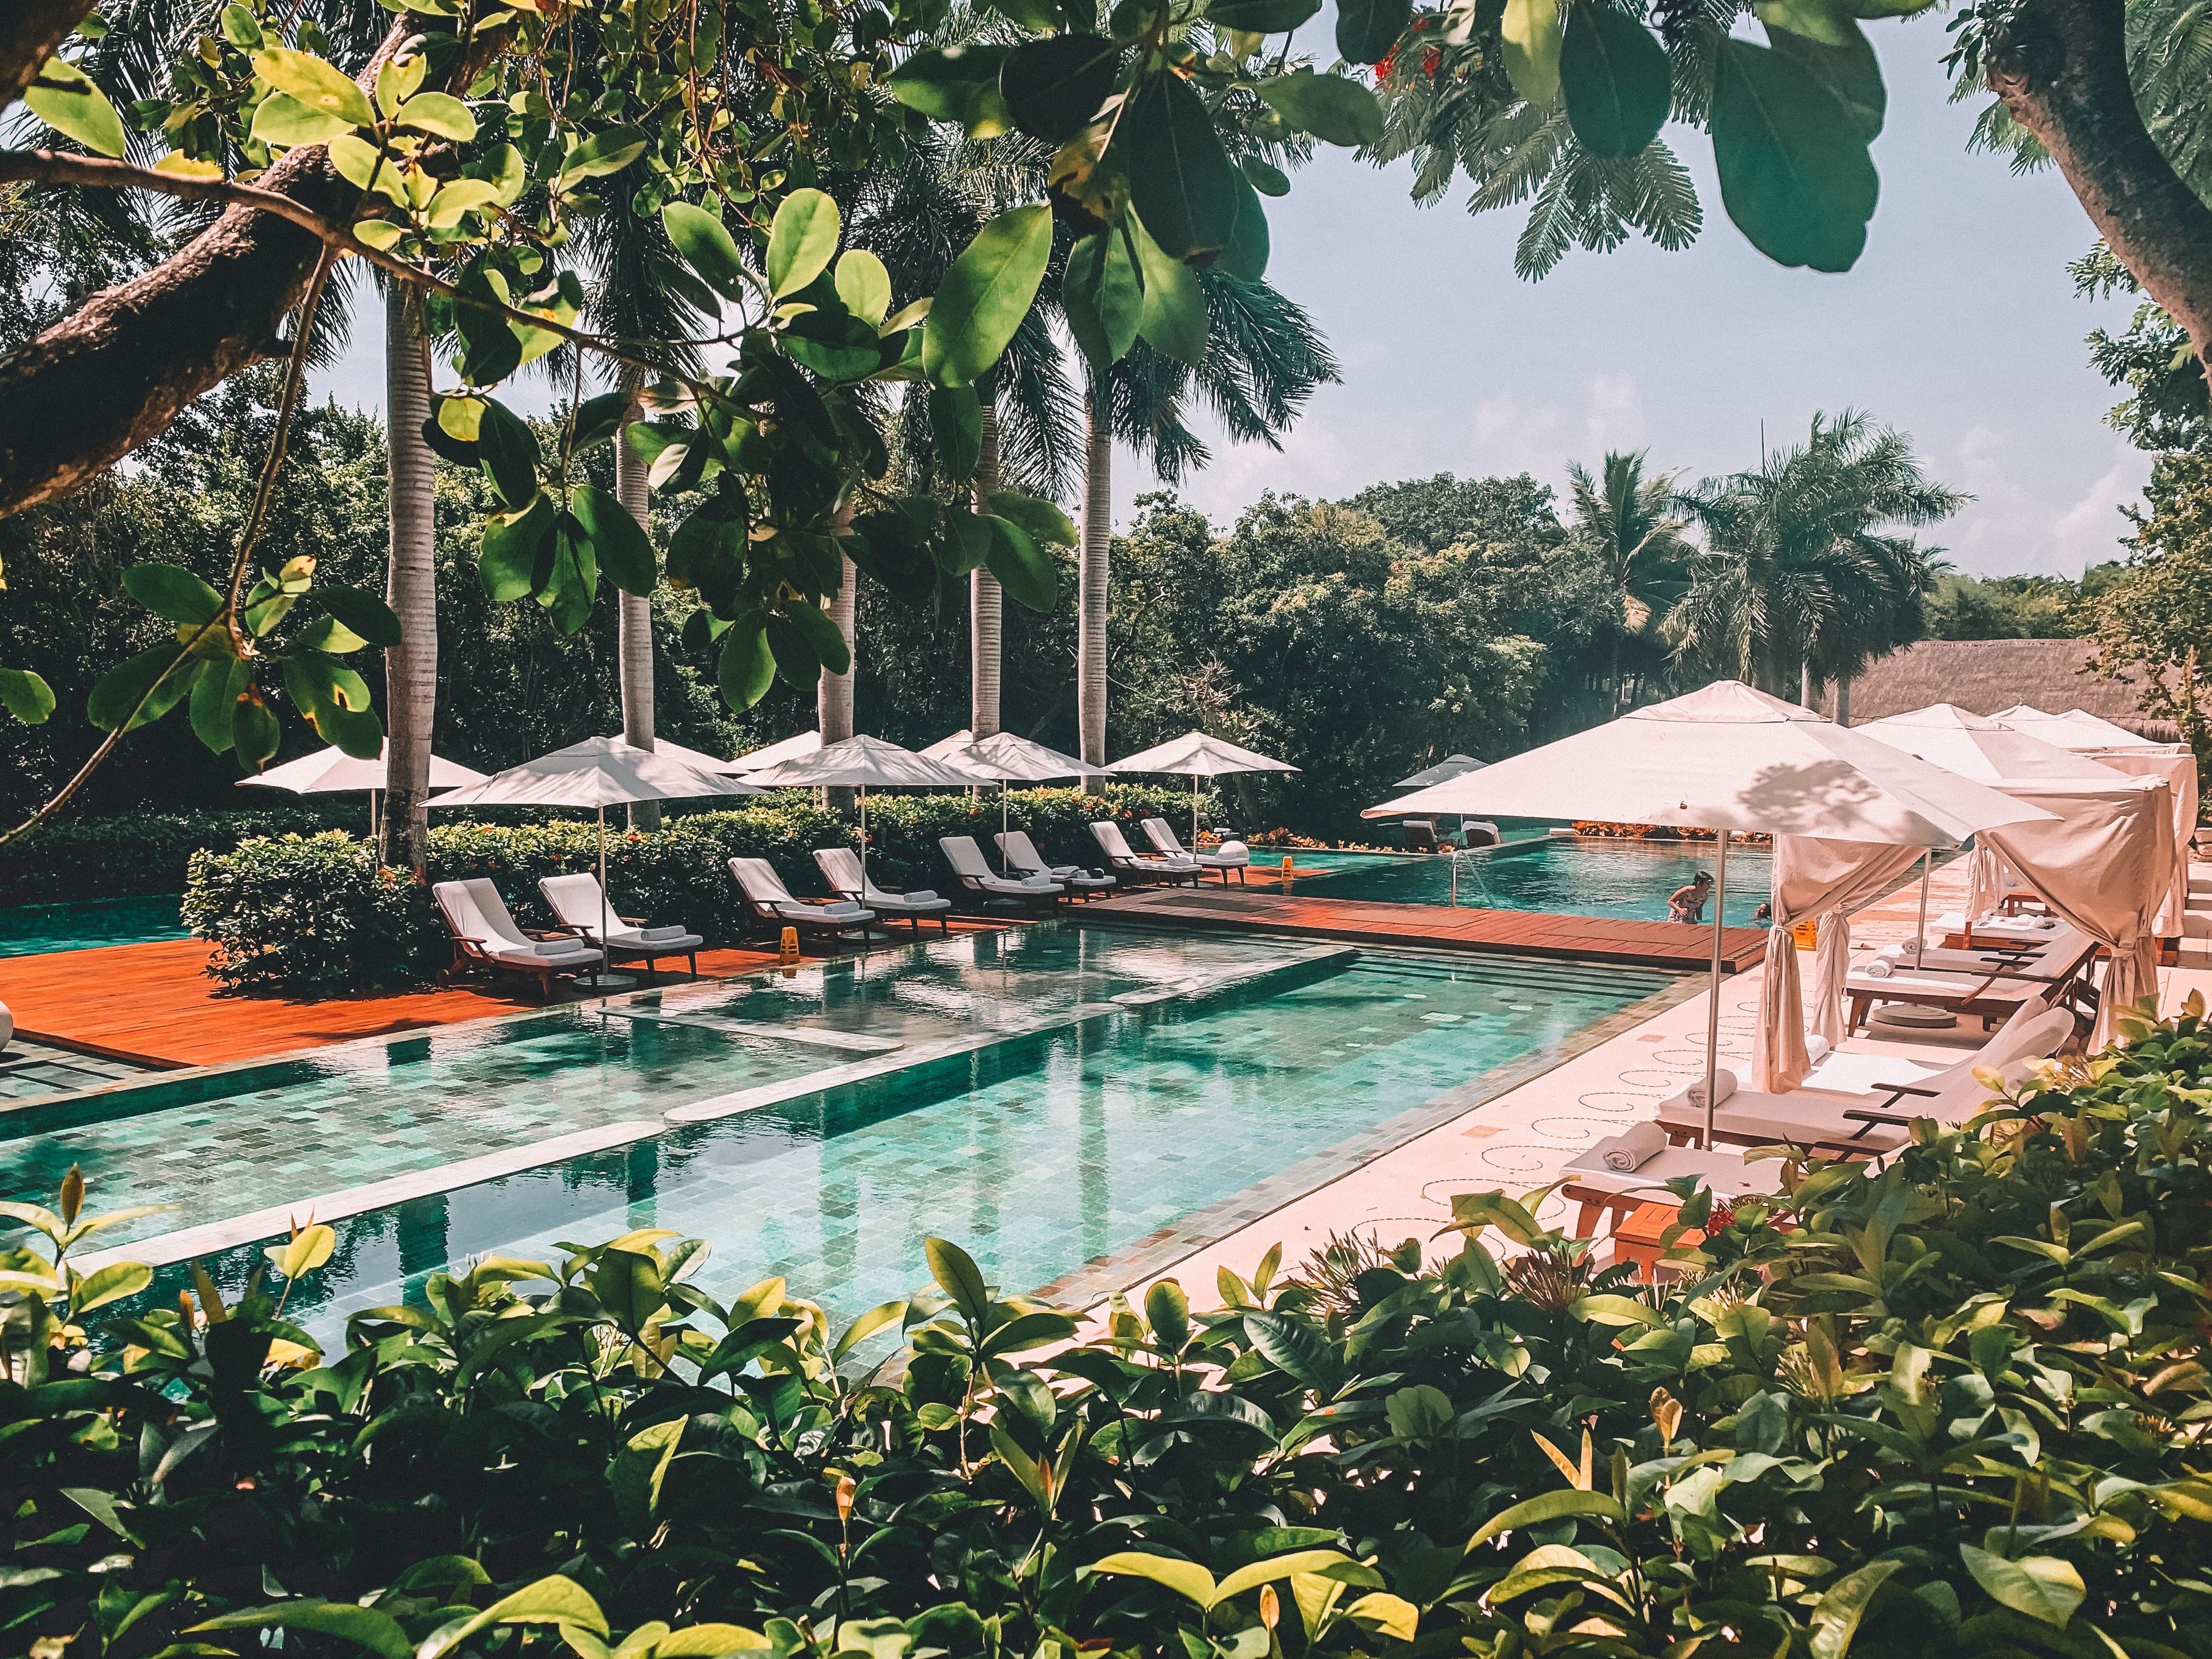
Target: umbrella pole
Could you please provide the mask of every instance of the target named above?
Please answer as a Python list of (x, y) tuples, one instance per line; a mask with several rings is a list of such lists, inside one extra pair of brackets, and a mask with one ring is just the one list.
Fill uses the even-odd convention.
[(1920, 966), (1923, 959), (1930, 876), (1932, 872), (1932, 847), (1924, 852), (1919, 895), (1917, 927), (1916, 936), (1915, 966)]
[(1200, 775), (1193, 773), (1192, 817), (1193, 850), (1196, 851), (1199, 837)]
[(607, 939), (610, 908), (607, 890), (605, 808), (603, 804), (597, 808), (599, 881), (601, 915), (601, 933), (600, 947), (603, 957), (602, 969), (611, 965), (611, 957)]
[(1710, 1151), (1714, 1144), (1717, 1064), (1717, 1039), (1723, 959), (1724, 910), (1729, 832), (1725, 828), (1717, 832), (1711, 959), (1708, 1016), (1705, 1149)]
[(1009, 873), (1010, 867), (1006, 845), (1006, 839), (1010, 831), (1009, 809), (1007, 798), (1010, 787), (1010, 780), (1001, 778), (1000, 784), (1002, 827), (1000, 841), (1000, 847), (1002, 878)]

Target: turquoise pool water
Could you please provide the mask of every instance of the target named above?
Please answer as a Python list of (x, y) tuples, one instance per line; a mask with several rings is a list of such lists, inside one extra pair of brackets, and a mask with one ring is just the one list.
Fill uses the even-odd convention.
[[(1711, 849), (1690, 850), (1680, 845), (1586, 844), (1547, 841), (1518, 848), (1463, 854), (1457, 860), (1459, 906), (1662, 921), (1668, 918), (1668, 895), (1712, 865)], [(1297, 882), (1294, 890), (1316, 896), (1440, 905), (1451, 904), (1452, 859), (1443, 855), (1380, 856), (1339, 854), (1330, 866)], [(1753, 925), (1753, 912), (1769, 898), (1772, 859), (1765, 848), (1731, 848), (1726, 919), (1732, 925)]]
[(0, 908), (0, 957), (185, 938), (188, 934), (179, 918), (178, 896), (169, 895), (61, 904), (22, 905)]
[[(1002, 991), (982, 986), (998, 964), (963, 965), (968, 991), (983, 1003), (1033, 1012), (1048, 995), (1067, 996), (1068, 1023), (872, 1078), (799, 1091), (758, 1108), (338, 1221), (339, 1250), (298, 1309), (327, 1335), (344, 1311), (418, 1294), (425, 1275), (488, 1251), (544, 1255), (560, 1240), (589, 1241), (650, 1225), (705, 1237), (715, 1251), (702, 1282), (723, 1297), (772, 1273), (848, 1316), (922, 1283), (921, 1239), (933, 1232), (961, 1240), (999, 1283), (1027, 1290), (1054, 1282), (1224, 1205), (1233, 1212), (1265, 1182), (1326, 1178), (1348, 1147), (1382, 1144), (1441, 1094), (1504, 1068), (1562, 1058), (1590, 1026), (1674, 985), (1663, 973), (1387, 950), (1346, 955), (1289, 979), (1101, 1012), (1095, 981), (1073, 998), (1041, 967), (1009, 963)], [(1279, 943), (1058, 927), (1023, 931), (1042, 949), (1147, 965), (1129, 976), (1164, 989), (1190, 981), (1194, 951), (1283, 950)], [(942, 962), (904, 984), (879, 958), (870, 971), (892, 983), (879, 995), (897, 1018), (946, 1017), (920, 988), (947, 982)], [(134, 1200), (133, 1174), (173, 1168), (168, 1148), (145, 1136), (106, 1170), (108, 1202)], [(570, 1101), (610, 1080), (587, 1072), (579, 1085), (543, 1077), (536, 1091)], [(240, 1281), (258, 1252), (246, 1246), (216, 1259), (219, 1279)], [(219, 1177), (268, 1200), (259, 1170), (234, 1165)], [(258, 1164), (281, 1168), (292, 1153), (281, 1125)], [(441, 1109), (455, 1117), (481, 1115), (472, 1093), (452, 1093)], [(740, 998), (788, 995), (781, 982), (755, 982)], [(419, 1120), (434, 1109), (421, 1098), (396, 1109)], [(828, 994), (800, 1017), (834, 1018)], [(640, 1040), (635, 1030), (599, 1035), (609, 1045)]]

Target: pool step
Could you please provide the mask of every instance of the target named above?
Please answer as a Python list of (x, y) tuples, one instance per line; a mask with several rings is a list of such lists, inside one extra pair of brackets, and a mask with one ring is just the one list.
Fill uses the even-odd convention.
[(665, 1014), (645, 1010), (605, 1007), (599, 1011), (604, 1016), (641, 1023), (696, 1028), (729, 1036), (775, 1041), (864, 1054), (884, 1054), (905, 1047), (903, 1042), (825, 1028), (762, 1024), (727, 1019), (712, 1016)]

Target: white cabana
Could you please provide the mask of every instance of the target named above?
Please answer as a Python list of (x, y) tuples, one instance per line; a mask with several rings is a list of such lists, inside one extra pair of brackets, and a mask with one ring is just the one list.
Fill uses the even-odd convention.
[(1200, 781), (1230, 774), (1267, 771), (1296, 773), (1301, 769), (1197, 730), (1120, 760), (1102, 770), (1111, 774), (1152, 773), (1192, 777), (1192, 831), (1194, 846), (1197, 841)]
[[(369, 793), (371, 835), (376, 834), (378, 795), (387, 791), (388, 740), (374, 760), (356, 758), (333, 745), (238, 781), (238, 787), (263, 787), (283, 789), (297, 793)], [(433, 790), (448, 789), (482, 781), (486, 775), (433, 755), (429, 763), (428, 787)]]
[(2104, 767), (2129, 775), (2159, 778), (2167, 785), (2171, 833), (2174, 855), (2169, 886), (2156, 927), (2160, 935), (2174, 936), (2183, 933), (2187, 907), (2191, 845), (2195, 834), (2200, 806), (2197, 766), (2193, 752), (2185, 745), (2144, 745), (2088, 750), (2085, 756)]
[(960, 769), (945, 762), (927, 757), (874, 737), (860, 734), (785, 761), (765, 770), (747, 774), (749, 781), (764, 787), (855, 787), (859, 792), (861, 866), (864, 884), (866, 878), (866, 790), (870, 787), (963, 787), (984, 781), (979, 775)]
[(2080, 708), (2054, 714), (2027, 705), (2018, 705), (1998, 711), (1990, 717), (2001, 726), (2027, 732), (2057, 746), (2081, 750), (2093, 750), (2158, 746), (2142, 736)]
[(1860, 724), (1851, 728), (1960, 775), (1994, 785), (2003, 779), (2061, 778), (2112, 782), (2117, 775), (2112, 769), (2073, 750), (2050, 743), (2027, 729), (2004, 726), (1994, 718), (1980, 716), (1950, 703), (1940, 704)]
[[(758, 794), (761, 789), (734, 778), (695, 767), (658, 747), (653, 752), (635, 748), (619, 738), (601, 736), (556, 750), (431, 800), (431, 806), (525, 805), (595, 810), (598, 823), (598, 864), (602, 906), (602, 939), (607, 933), (605, 807), (647, 801)], [(623, 976), (601, 975), (603, 985), (628, 982)]]
[[(1984, 826), (2045, 817), (2046, 814), (1736, 681), (1723, 681), (1365, 811), (1364, 817), (1399, 817), (1411, 811), (1563, 820), (1589, 818), (1795, 836), (1860, 846), (1802, 863), (1788, 882), (1779, 878), (1787, 860), (1778, 858), (1772, 936), (1785, 939), (1791, 921), (1832, 908), (1838, 893), (1866, 880), (1865, 868), (1904, 856), (1900, 872), (1919, 848), (1957, 846)], [(1754, 1062), (1762, 1090), (1794, 1088), (1808, 1068), (1796, 951), (1784, 947), (1767, 950)], [(1728, 836), (1717, 840), (1705, 1094), (1710, 1115), (1716, 1073)]]

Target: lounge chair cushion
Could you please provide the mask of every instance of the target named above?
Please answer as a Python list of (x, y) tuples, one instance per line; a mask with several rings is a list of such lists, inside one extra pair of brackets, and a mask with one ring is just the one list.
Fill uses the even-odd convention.
[(1718, 1150), (1668, 1147), (1657, 1152), (1631, 1172), (1608, 1168), (1602, 1155), (1609, 1143), (1599, 1143), (1565, 1165), (1563, 1171), (1572, 1186), (1601, 1192), (1640, 1195), (1653, 1202), (1670, 1202), (1665, 1182), (1686, 1176), (1724, 1200), (1778, 1194), (1782, 1185), (1782, 1164), (1773, 1159), (1747, 1160), (1742, 1155)]

